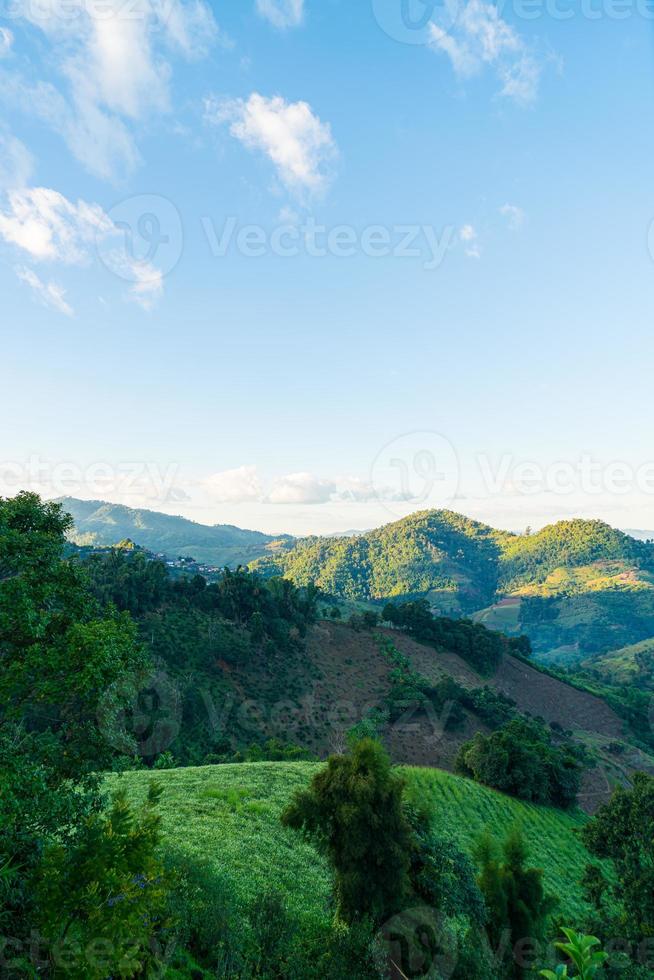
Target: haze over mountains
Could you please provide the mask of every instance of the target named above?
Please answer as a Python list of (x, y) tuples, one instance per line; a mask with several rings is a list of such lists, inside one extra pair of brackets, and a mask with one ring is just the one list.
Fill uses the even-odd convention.
[(128, 537), (146, 549), (171, 556), (191, 556), (202, 562), (222, 567), (244, 565), (265, 554), (277, 539), (261, 532), (246, 530), (230, 525), (206, 526), (182, 517), (168, 515), (145, 509), (135, 509), (102, 501), (86, 501), (64, 496), (58, 501), (74, 519), (75, 529), (69, 538), (77, 545), (111, 546)]

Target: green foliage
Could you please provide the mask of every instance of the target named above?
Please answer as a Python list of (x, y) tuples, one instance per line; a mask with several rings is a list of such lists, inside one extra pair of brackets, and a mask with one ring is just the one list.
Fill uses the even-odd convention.
[(488, 736), (478, 733), (462, 746), (457, 757), (457, 770), (463, 774), (492, 787), (530, 801), (553, 804), (565, 807), (575, 803), (580, 783), (581, 769), (578, 758), (568, 747), (553, 747), (546, 729), (537, 723), (516, 718)]
[(542, 581), (549, 573), (562, 566), (576, 567), (586, 565), (599, 560), (624, 559), (645, 565), (651, 564), (654, 549), (646, 543), (633, 538), (599, 520), (573, 519), (545, 527), (536, 534), (506, 537), (503, 541), (501, 584), (504, 590), (509, 591), (525, 582)]
[(636, 940), (654, 935), (654, 778), (644, 773), (635, 773), (631, 789), (617, 788), (610, 801), (602, 806), (583, 832), (583, 839), (590, 852), (599, 858), (611, 858), (614, 864), (617, 878), (612, 885), (608, 886), (623, 907), (622, 926)]
[(580, 934), (569, 928), (562, 928), (567, 941), (555, 943), (557, 949), (564, 953), (572, 962), (578, 972), (569, 975), (566, 964), (558, 965), (555, 971), (547, 970), (540, 971), (540, 975), (550, 980), (559, 980), (559, 978), (575, 977), (579, 980), (592, 980), (602, 968), (608, 956), (605, 952), (593, 950), (601, 943), (597, 938)]
[(411, 856), (410, 875), (411, 885), (415, 896), (427, 906), (436, 910), (449, 917), (464, 916), (472, 925), (483, 926), (486, 915), (483, 897), (476, 881), (474, 867), (471, 860), (459, 847), (453, 838), (435, 830), (437, 815), (431, 814), (428, 809), (408, 803), (405, 810), (413, 833), (413, 846)]
[(81, 980), (101, 980), (109, 974), (127, 978), (148, 973), (155, 959), (151, 943), (156, 933), (163, 928), (167, 886), (162, 865), (156, 856), (160, 819), (156, 811), (161, 791), (152, 784), (141, 812), (135, 812), (122, 793), (117, 794), (108, 813), (89, 815), (70, 845), (52, 844), (47, 848), (39, 873), (37, 886), (38, 926), (51, 951), (52, 967), (57, 973), (65, 960), (64, 975)]
[(63, 775), (77, 776), (83, 771), (108, 765), (114, 752), (97, 728), (96, 720), (99, 696), (117, 678), (145, 667), (147, 660), (137, 641), (135, 629), (127, 616), (105, 614), (91, 596), (83, 570), (60, 558), (69, 521), (56, 505), (42, 503), (35, 494), (21, 494), (12, 500), (0, 500), (0, 568), (4, 569), (0, 581), (0, 647), (3, 652), (3, 669), (0, 675), (0, 702), (6, 706), (4, 720), (24, 724), (29, 731), (48, 732), (60, 741), (61, 754), (57, 764)]
[(524, 646), (524, 638), (509, 640), (502, 634), (488, 630), (483, 626), (468, 620), (455, 620), (433, 615), (426, 599), (413, 602), (387, 603), (383, 611), (383, 619), (404, 630), (421, 642), (431, 645), (439, 649), (449, 650), (458, 654), (477, 671), (483, 674), (492, 674), (498, 666), (505, 652), (511, 652), (514, 646), (519, 644), (521, 651)]
[(21, 941), (29, 932), (35, 916), (35, 883), (44, 847), (56, 837), (63, 848), (72, 847), (81, 826), (99, 808), (96, 771), (111, 764), (117, 754), (97, 727), (98, 701), (107, 688), (126, 673), (142, 668), (147, 661), (137, 642), (135, 630), (127, 617), (103, 613), (90, 593), (83, 570), (61, 559), (65, 534), (71, 523), (56, 504), (42, 502), (35, 494), (22, 493), (10, 500), (0, 499), (0, 645), (3, 669), (0, 673), (0, 786), (0, 861), (6, 898), (1, 919), (11, 935)]
[(411, 833), (402, 808), (403, 780), (393, 773), (388, 756), (378, 742), (368, 739), (355, 743), (348, 755), (331, 757), (323, 770), (316, 774), (309, 789), (299, 792), (281, 817), (283, 825), (298, 830), (326, 855), (334, 872), (337, 908), (344, 921), (349, 922), (364, 918), (380, 921), (395, 910), (407, 890)]
[[(480, 841), (477, 851), (477, 857), (480, 867), (478, 883), (486, 903), (488, 936), (493, 948), (513, 952), (518, 942), (526, 937), (532, 940), (544, 940), (548, 918), (557, 903), (545, 893), (542, 869), (527, 867), (528, 852), (522, 833), (515, 828), (505, 839), (500, 849), (488, 832)], [(516, 958), (506, 965), (506, 976), (521, 977), (526, 972)]]
[(446, 731), (457, 730), (465, 720), (465, 708), (474, 713), (492, 728), (498, 727), (515, 716), (514, 702), (500, 693), (487, 686), (471, 689), (465, 688), (449, 676), (435, 683), (431, 682), (414, 670), (408, 657), (398, 650), (390, 638), (378, 632), (375, 636), (375, 641), (382, 655), (394, 667), (389, 676), (390, 689), (385, 699), (385, 720), (397, 721), (408, 708), (428, 710), (430, 706), (440, 717)]
[[(384, 599), (396, 596), (420, 596), (431, 592), (450, 608), (478, 608), (490, 600), (497, 586), (497, 563), (502, 533), (450, 511), (424, 511), (361, 536), (334, 538), (312, 537), (295, 542), (256, 563), (256, 567), (266, 574), (282, 574), (300, 585), (313, 581), (323, 590), (341, 598), (357, 600)], [(458, 586), (461, 581), (467, 586), (467, 593)]]
[(240, 724), (236, 712), (226, 711), (224, 724), (211, 715), (210, 704), (222, 706), (242, 700), (242, 689), (231, 681), (231, 670), (250, 671), (252, 678), (273, 673), (276, 679), (276, 692), (267, 689), (265, 701), (288, 699), (290, 691), (283, 671), (302, 658), (307, 630), (316, 619), (319, 594), (312, 585), (298, 590), (290, 581), (263, 578), (244, 569), (224, 570), (211, 585), (201, 576), (173, 579), (163, 563), (149, 559), (140, 553), (113, 550), (84, 562), (99, 601), (109, 602), (137, 618), (140, 637), (154, 661), (162, 666), (180, 701), (179, 731), (169, 747), (178, 764), (198, 764), (208, 756), (210, 761), (240, 760), (259, 733)]

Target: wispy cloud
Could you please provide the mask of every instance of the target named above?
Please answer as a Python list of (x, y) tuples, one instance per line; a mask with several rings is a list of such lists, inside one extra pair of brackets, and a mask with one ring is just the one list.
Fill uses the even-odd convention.
[(478, 240), (478, 233), (472, 224), (466, 224), (459, 230), (459, 237), (465, 246), (465, 253), (468, 257), (478, 259), (481, 257), (481, 249)]
[(12, 189), (23, 187), (28, 183), (32, 175), (34, 167), (34, 161), (32, 155), (24, 144), (10, 133), (0, 129), (0, 191), (6, 191)]
[(212, 125), (228, 124), (230, 133), (249, 149), (263, 152), (274, 164), (277, 175), (286, 188), (296, 193), (314, 193), (324, 190), (330, 179), (330, 167), (337, 154), (337, 148), (329, 124), (321, 121), (306, 101), (289, 103), (279, 96), (268, 98), (254, 91), (247, 100), (210, 97), (205, 102), (205, 117)]
[(72, 316), (74, 311), (65, 298), (65, 291), (63, 287), (53, 281), (43, 282), (34, 271), (26, 267), (17, 266), (15, 270), (17, 277), (31, 288), (43, 304), (67, 316)]
[(0, 237), (28, 253), (32, 258), (54, 260), (67, 264), (80, 264), (87, 258), (89, 246), (95, 241), (97, 233), (104, 234), (111, 232), (115, 226), (99, 206), (81, 201), (73, 203), (58, 192), (44, 187), (10, 190), (8, 197), (8, 209), (0, 214)]
[(8, 28), (0, 27), (0, 58), (4, 58), (10, 53), (14, 39), (13, 33)]
[(499, 210), (502, 215), (506, 218), (508, 225), (511, 230), (518, 230), (524, 223), (526, 215), (523, 209), (516, 205), (505, 203)]
[(277, 28), (281, 30), (298, 26), (302, 23), (304, 16), (304, 0), (257, 0), (256, 7), (260, 15), (266, 19)]
[(429, 27), (429, 43), (433, 50), (442, 52), (448, 56), (456, 74), (463, 78), (469, 78), (480, 73), (486, 66), (493, 69), (501, 83), (500, 94), (526, 106), (536, 98), (541, 72), (541, 65), (522, 37), (501, 16), (496, 6), (483, 0), (467, 0), (453, 25), (447, 30), (435, 20)]
[(98, 246), (102, 246), (102, 258), (104, 265), (121, 279), (130, 283), (128, 298), (149, 311), (163, 292), (162, 272), (150, 262), (134, 258), (126, 248), (124, 235), (100, 206), (80, 200), (73, 202), (57, 191), (42, 187), (12, 189), (8, 192), (6, 208), (0, 211), (0, 239), (37, 261), (81, 266), (88, 265), (96, 255)]
[(22, 17), (41, 30), (52, 44), (51, 61), (58, 76), (56, 86), (49, 82), (33, 82), (26, 76), (12, 74), (13, 86), (26, 91), (29, 110), (62, 134), (74, 155), (92, 172), (104, 178), (131, 171), (139, 160), (132, 124), (170, 109), (171, 54), (179, 54), (186, 58), (201, 57), (219, 35), (210, 7), (201, 0), (168, 0), (163, 4), (153, 0), (136, 0), (127, 5), (121, 0), (109, 0), (100, 7), (81, 0), (70, 0), (63, 15), (61, 5), (50, 0), (37, 4), (25, 4), (21, 9)]

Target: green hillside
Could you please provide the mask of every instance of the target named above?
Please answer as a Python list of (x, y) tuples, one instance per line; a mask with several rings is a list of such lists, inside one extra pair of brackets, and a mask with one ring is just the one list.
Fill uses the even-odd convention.
[(208, 527), (182, 518), (100, 502), (64, 498), (62, 503), (75, 519), (74, 544), (112, 545), (128, 537), (146, 549), (173, 557), (184, 555), (215, 566), (247, 564), (266, 576), (282, 575), (300, 586), (314, 582), (327, 593), (353, 604), (381, 604), (389, 599), (425, 597), (441, 615), (476, 617), (488, 627), (530, 637), (535, 655), (544, 662), (570, 666), (654, 636), (654, 544), (632, 538), (600, 521), (576, 520), (562, 521), (531, 534), (520, 535), (498, 530), (451, 511), (423, 511), (365, 534), (342, 537), (274, 538), (264, 534), (223, 525)]
[(133, 509), (125, 506), (98, 501), (84, 501), (69, 497), (59, 499), (65, 511), (72, 515), (76, 526), (69, 539), (78, 545), (91, 545), (110, 546), (128, 538), (134, 541), (143, 548), (175, 558), (179, 555), (193, 557), (199, 561), (221, 567), (228, 565), (232, 567), (248, 563), (265, 554), (275, 541), (273, 537), (257, 531), (244, 530), (230, 525), (202, 525), (182, 517), (168, 515), (144, 509)]
[(642, 541), (638, 541), (598, 520), (575, 519), (550, 525), (533, 534), (517, 536), (505, 536), (502, 540), (502, 548), (500, 582), (503, 591), (512, 592), (521, 585), (543, 582), (552, 572), (562, 568), (576, 568), (598, 562), (621, 560), (629, 565), (650, 564), (654, 561), (654, 548)]
[[(328, 912), (329, 880), (326, 865), (313, 849), (280, 824), (279, 815), (296, 788), (304, 786), (318, 767), (315, 763), (257, 763), (178, 769), (157, 772), (139, 771), (108, 777), (109, 787), (125, 786), (133, 799), (143, 799), (153, 774), (163, 787), (161, 807), (165, 844), (201, 861), (229, 880), (229, 887), (245, 907), (262, 891), (270, 887), (283, 893), (285, 904), (297, 919), (324, 920)], [(530, 848), (530, 861), (544, 868), (546, 888), (561, 899), (558, 911), (569, 921), (578, 921), (583, 908), (578, 883), (588, 855), (573, 831), (584, 823), (583, 815), (523, 803), (465, 779), (438, 770), (410, 768), (405, 770), (411, 791), (431, 805), (436, 825), (456, 838), (464, 850), (470, 852), (477, 836), (486, 829), (500, 836), (515, 823), (521, 824)]]
[(311, 537), (293, 543), (256, 563), (256, 568), (266, 574), (282, 574), (299, 584), (315, 581), (323, 590), (345, 599), (378, 600), (400, 596), (427, 596), (433, 605), (444, 611), (466, 612), (486, 604), (498, 588), (499, 564), (504, 540), (515, 537), (450, 511), (423, 511), (362, 535), (341, 538)]
[(604, 679), (611, 683), (624, 684), (630, 684), (637, 681), (639, 686), (651, 689), (654, 679), (654, 638), (650, 638), (639, 643), (627, 646), (595, 659), (587, 665)]
[(518, 535), (497, 530), (448, 511), (424, 511), (369, 533), (351, 538), (311, 538), (291, 543), (254, 563), (264, 574), (282, 574), (299, 584), (315, 581), (325, 590), (347, 600), (380, 602), (393, 598), (427, 597), (433, 608), (444, 614), (475, 616), (488, 627), (529, 636), (537, 656), (555, 663), (575, 663), (654, 635), (654, 545), (630, 537), (600, 521), (579, 520), (561, 521), (532, 534)]

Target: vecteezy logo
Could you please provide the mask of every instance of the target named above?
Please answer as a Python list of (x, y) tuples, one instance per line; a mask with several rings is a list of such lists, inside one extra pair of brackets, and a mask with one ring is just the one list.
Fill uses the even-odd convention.
[(399, 436), (387, 443), (377, 455), (371, 467), (370, 483), (378, 500), (394, 515), (403, 516), (407, 509), (400, 504), (409, 504), (416, 508), (428, 509), (449, 507), (456, 497), (459, 480), (459, 465), (457, 455), (452, 445), (446, 437), (433, 431), (416, 431)]
[(432, 38), (434, 30), (447, 33), (456, 21), (459, 15), (462, 0), (372, 0), (373, 13), (380, 27), (391, 38), (401, 43), (415, 45), (427, 45)]
[(458, 944), (456, 934), (441, 914), (429, 907), (418, 907), (398, 913), (386, 922), (377, 934), (374, 944), (374, 954), (375, 964), (380, 976), (386, 980), (398, 980), (403, 977), (410, 977), (416, 980), (449, 980), (456, 968), (458, 960)]
[(101, 260), (110, 271), (126, 281), (140, 283), (161, 279), (172, 271), (181, 257), (183, 246), (183, 231), (181, 217), (176, 207), (166, 198), (156, 195), (136, 195), (119, 202), (110, 209), (107, 216), (112, 226), (110, 233), (104, 225), (96, 239), (96, 247)]
[(181, 698), (178, 688), (164, 672), (135, 674), (118, 680), (111, 685), (100, 700), (97, 717), (100, 731), (111, 746), (124, 754), (132, 755), (137, 754), (146, 758), (154, 757), (169, 748), (180, 730), (181, 716)]

